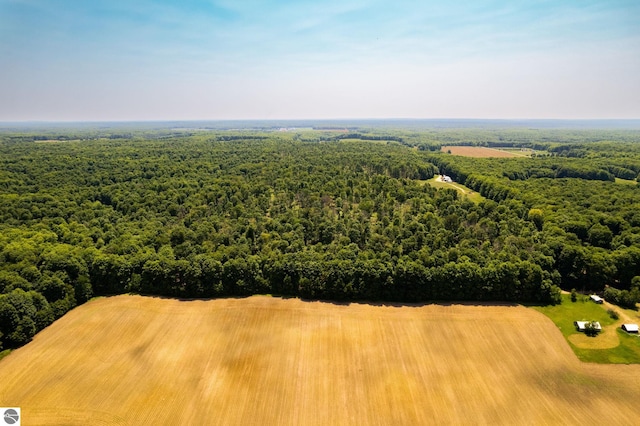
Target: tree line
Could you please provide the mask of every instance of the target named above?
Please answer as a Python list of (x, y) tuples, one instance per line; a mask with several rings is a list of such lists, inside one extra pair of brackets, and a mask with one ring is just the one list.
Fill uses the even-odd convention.
[[(70, 309), (96, 295), (132, 292), (180, 297), (212, 297), (266, 293), (325, 299), (418, 302), (434, 300), (501, 301), (551, 303), (559, 301), (559, 287), (601, 289), (608, 284), (631, 291), (633, 277), (639, 275), (637, 196), (636, 187), (601, 181), (594, 191), (580, 178), (531, 178), (509, 180), (501, 171), (520, 167), (517, 163), (465, 160), (408, 147), (389, 138), (388, 130), (373, 141), (323, 140), (316, 134), (256, 133), (245, 138), (226, 132), (202, 132), (194, 135), (90, 140), (39, 143), (7, 136), (0, 145), (0, 340), (5, 347), (17, 347)], [(426, 181), (442, 171), (482, 193), (487, 199), (476, 204), (451, 189), (434, 189)], [(612, 162), (633, 171), (635, 157)], [(409, 140), (417, 135), (400, 132), (397, 139)], [(577, 188), (562, 182), (580, 182)]]

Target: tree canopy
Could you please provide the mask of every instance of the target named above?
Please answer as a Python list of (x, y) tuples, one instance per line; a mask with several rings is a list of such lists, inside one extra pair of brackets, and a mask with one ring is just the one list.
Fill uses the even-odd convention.
[[(602, 290), (606, 284), (627, 291), (640, 274), (640, 190), (636, 183), (616, 183), (616, 176), (629, 181), (640, 169), (640, 153), (624, 142), (570, 144), (524, 141), (547, 150), (535, 158), (471, 159), (434, 152), (433, 133), (360, 131), (338, 136), (327, 130), (294, 133), (210, 131), (185, 134), (133, 134), (108, 138), (84, 134), (63, 136), (28, 134), (3, 134), (0, 147), (0, 339), (6, 347), (17, 347), (70, 309), (96, 295), (131, 292), (182, 297), (211, 297), (265, 293), (340, 300), (377, 300), (407, 302), (438, 300), (502, 301), (552, 303), (558, 300), (559, 287)], [(452, 189), (434, 189), (426, 181), (442, 171), (487, 198), (476, 204)], [(581, 156), (559, 155), (579, 151)]]

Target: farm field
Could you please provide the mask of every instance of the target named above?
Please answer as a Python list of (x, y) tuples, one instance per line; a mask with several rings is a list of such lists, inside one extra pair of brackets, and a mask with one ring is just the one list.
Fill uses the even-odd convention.
[(494, 157), (498, 158), (519, 157), (530, 157), (530, 152), (521, 152), (518, 150), (505, 150), (490, 148), (471, 146), (441, 146), (441, 152), (449, 152), (453, 155), (481, 158), (485, 158)]
[(584, 364), (577, 359), (552, 321), (540, 313), (522, 306), (450, 305), (398, 306), (349, 305), (255, 296), (243, 299), (195, 300), (189, 301), (125, 295), (92, 300), (64, 316), (0, 362), (0, 404), (21, 407), (25, 425), (62, 424), (291, 424), (593, 424), (604, 421), (622, 425), (639, 422), (640, 366)]

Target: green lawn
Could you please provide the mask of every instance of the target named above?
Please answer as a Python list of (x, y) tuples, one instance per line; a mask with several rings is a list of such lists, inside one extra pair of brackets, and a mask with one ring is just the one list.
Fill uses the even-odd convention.
[(628, 185), (636, 185), (639, 183), (635, 180), (628, 180), (619, 178), (615, 178), (615, 183), (619, 184)]
[[(585, 362), (623, 364), (640, 363), (640, 337), (626, 333), (619, 328), (622, 320), (617, 321), (610, 318), (605, 308), (588, 300), (585, 296), (579, 295), (577, 303), (571, 302), (570, 295), (562, 294), (562, 305), (539, 307), (531, 307), (550, 318), (558, 327), (574, 352), (580, 360)], [(616, 347), (608, 349), (587, 349), (578, 347), (569, 340), (570, 335), (582, 334), (575, 329), (573, 323), (577, 320), (599, 321), (603, 328), (616, 323), (616, 332), (621, 343)], [(593, 337), (595, 346), (597, 344), (597, 339), (602, 336)]]
[(438, 177), (438, 176), (423, 182), (435, 188), (448, 188), (456, 190), (466, 197), (471, 201), (475, 203), (479, 203), (485, 199), (485, 198), (478, 193), (459, 183), (454, 182), (450, 183), (437, 181)]

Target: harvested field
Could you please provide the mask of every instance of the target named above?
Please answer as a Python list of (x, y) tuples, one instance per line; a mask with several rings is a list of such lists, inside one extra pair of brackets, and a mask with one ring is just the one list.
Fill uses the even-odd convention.
[(501, 158), (510, 157), (530, 157), (530, 153), (522, 153), (515, 151), (507, 151), (491, 148), (468, 146), (443, 146), (441, 149), (442, 152), (449, 152), (453, 155), (481, 158), (497, 157)]
[(149, 424), (302, 425), (353, 424), (366, 425), (469, 424), (594, 424), (604, 422), (622, 425), (639, 423), (640, 366), (580, 364), (555, 325), (541, 313), (519, 306), (436, 305), (395, 307), (360, 304), (345, 305), (256, 296), (250, 298), (203, 301), (184, 301), (136, 296), (119, 296), (94, 300), (74, 310), (35, 337), (34, 341), (0, 361), (0, 406), (21, 406), (24, 425), (53, 424)]

